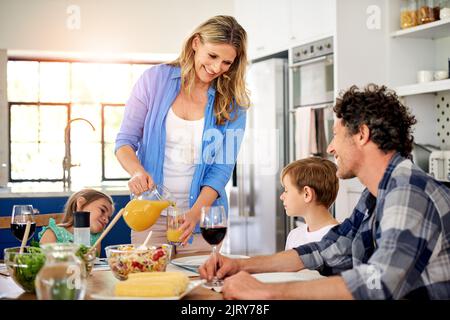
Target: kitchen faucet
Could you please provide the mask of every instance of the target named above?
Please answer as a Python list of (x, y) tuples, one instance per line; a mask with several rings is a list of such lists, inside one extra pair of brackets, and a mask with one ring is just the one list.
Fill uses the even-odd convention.
[(74, 118), (69, 121), (65, 128), (65, 133), (64, 137), (65, 145), (65, 155), (62, 163), (63, 169), (63, 186), (64, 190), (70, 190), (71, 186), (71, 167), (78, 166), (80, 166), (76, 164), (72, 164), (71, 161), (71, 154), (70, 135), (71, 123), (78, 120), (82, 120), (88, 123), (92, 128), (95, 132), (95, 128), (92, 123), (87, 120), (88, 119), (80, 118)]

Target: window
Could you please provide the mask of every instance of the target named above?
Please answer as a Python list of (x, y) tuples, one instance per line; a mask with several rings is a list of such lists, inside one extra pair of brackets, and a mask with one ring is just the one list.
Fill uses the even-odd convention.
[(70, 135), (71, 170), (72, 185), (97, 185), (104, 180), (123, 180), (129, 177), (121, 167), (113, 154), (115, 138), (120, 126), (124, 111), (124, 106), (134, 84), (141, 75), (151, 64), (102, 63), (10, 60), (7, 66), (7, 74), (10, 127), (10, 167), (9, 182), (26, 181), (63, 181), (63, 160), (66, 154), (65, 135), (66, 127)]

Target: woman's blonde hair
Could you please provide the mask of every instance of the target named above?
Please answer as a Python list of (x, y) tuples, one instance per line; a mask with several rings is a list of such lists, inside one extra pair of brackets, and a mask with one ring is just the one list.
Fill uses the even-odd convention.
[(236, 120), (237, 114), (231, 119), (230, 114), (237, 110), (237, 106), (248, 108), (250, 104), (250, 100), (248, 94), (245, 84), (245, 71), (248, 63), (247, 58), (247, 35), (245, 30), (238, 23), (235, 18), (230, 16), (219, 15), (211, 18), (197, 27), (184, 43), (180, 56), (175, 60), (168, 64), (181, 67), (181, 86), (189, 95), (193, 86), (195, 77), (194, 57), (195, 53), (192, 47), (193, 40), (198, 37), (203, 45), (204, 43), (221, 44), (230, 44), (236, 49), (236, 57), (228, 71), (213, 81), (216, 91), (216, 95), (214, 105), (214, 109), (216, 120), (216, 124), (222, 125), (229, 120)]
[(77, 211), (77, 202), (80, 197), (84, 198), (86, 202), (83, 205), (83, 207), (99, 199), (105, 199), (111, 204), (112, 208), (112, 212), (114, 212), (114, 204), (112, 198), (108, 195), (96, 190), (92, 189), (83, 189), (71, 195), (64, 207), (64, 214), (62, 222), (58, 225), (65, 227), (69, 227), (73, 225), (74, 220), (73, 216), (73, 212)]

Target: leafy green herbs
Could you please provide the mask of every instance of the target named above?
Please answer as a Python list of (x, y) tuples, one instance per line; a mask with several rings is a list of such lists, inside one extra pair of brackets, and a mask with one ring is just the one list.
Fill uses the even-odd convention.
[(45, 256), (42, 252), (40, 248), (32, 247), (28, 247), (25, 254), (14, 253), (10, 253), (10, 254), (6, 262), (7, 266), (9, 267), (13, 274), (13, 278), (25, 291), (30, 292), (34, 292), (35, 288), (34, 281), (37, 274), (44, 264), (45, 262)]

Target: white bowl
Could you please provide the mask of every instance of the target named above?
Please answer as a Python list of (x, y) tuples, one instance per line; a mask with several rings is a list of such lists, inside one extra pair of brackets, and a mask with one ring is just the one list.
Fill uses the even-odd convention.
[(433, 71), (427, 70), (421, 70), (417, 72), (417, 82), (419, 83), (423, 83), (433, 81)]
[(439, 70), (434, 72), (434, 80), (443, 80), (448, 78), (448, 72), (444, 70)]

